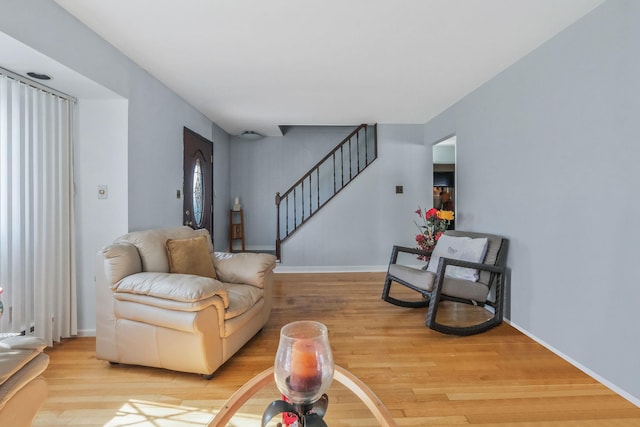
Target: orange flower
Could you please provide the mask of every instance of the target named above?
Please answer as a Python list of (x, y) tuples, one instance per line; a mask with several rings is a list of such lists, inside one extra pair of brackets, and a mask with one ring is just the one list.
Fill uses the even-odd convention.
[(453, 211), (446, 211), (442, 210), (437, 212), (437, 217), (440, 219), (450, 221), (454, 219), (454, 215)]

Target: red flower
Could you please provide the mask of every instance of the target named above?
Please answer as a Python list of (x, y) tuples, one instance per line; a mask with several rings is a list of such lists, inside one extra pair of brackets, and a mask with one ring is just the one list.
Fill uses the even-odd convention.
[(437, 217), (438, 211), (437, 209), (433, 208), (432, 208), (428, 210), (425, 215), (426, 219), (429, 220), (430, 218)]
[(438, 231), (435, 236), (435, 239), (436, 241), (440, 239), (439, 238), (443, 235), (443, 232), (442, 231)]
[(418, 242), (419, 243), (425, 240), (427, 238), (422, 234), (418, 234), (415, 239), (417, 243)]

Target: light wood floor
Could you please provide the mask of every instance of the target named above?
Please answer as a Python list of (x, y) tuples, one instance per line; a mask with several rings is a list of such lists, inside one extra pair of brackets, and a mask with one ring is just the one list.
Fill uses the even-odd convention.
[[(230, 395), (251, 377), (272, 365), (281, 326), (294, 320), (313, 319), (327, 324), (336, 364), (349, 370), (369, 385), (389, 409), (399, 426), (419, 426), (467, 424), (489, 426), (640, 426), (640, 409), (508, 325), (504, 324), (486, 333), (469, 337), (452, 337), (435, 332), (423, 326), (427, 309), (404, 309), (379, 300), (384, 275), (378, 273), (351, 273), (347, 274), (277, 274), (273, 314), (267, 326), (208, 381), (195, 375), (135, 366), (112, 366), (95, 358), (93, 338), (70, 339), (48, 351), (51, 361), (45, 375), (49, 384), (49, 397), (37, 417), (34, 426), (126, 426), (130, 427), (165, 426), (205, 426)], [(330, 426), (365, 426), (374, 424), (346, 397), (339, 394), (330, 398), (329, 412), (333, 421)], [(235, 425), (260, 425), (255, 422)]]

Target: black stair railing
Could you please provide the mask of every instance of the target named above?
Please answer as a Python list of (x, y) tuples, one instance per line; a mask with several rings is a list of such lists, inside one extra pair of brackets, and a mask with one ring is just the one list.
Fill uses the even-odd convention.
[(287, 239), (343, 189), (377, 158), (377, 125), (370, 126), (362, 123), (319, 162), (315, 165), (284, 193), (276, 193), (277, 222), (276, 257), (281, 260), (281, 244)]

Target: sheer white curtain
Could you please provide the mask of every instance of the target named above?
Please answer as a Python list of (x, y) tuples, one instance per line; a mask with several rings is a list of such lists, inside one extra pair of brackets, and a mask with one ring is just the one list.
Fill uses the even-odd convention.
[(23, 332), (40, 337), (50, 345), (61, 338), (77, 335), (76, 282), (74, 240), (73, 180), (72, 159), (72, 100), (20, 81), (15, 76), (0, 69), (0, 285), (3, 289), (4, 316), (0, 319), (0, 332)]

